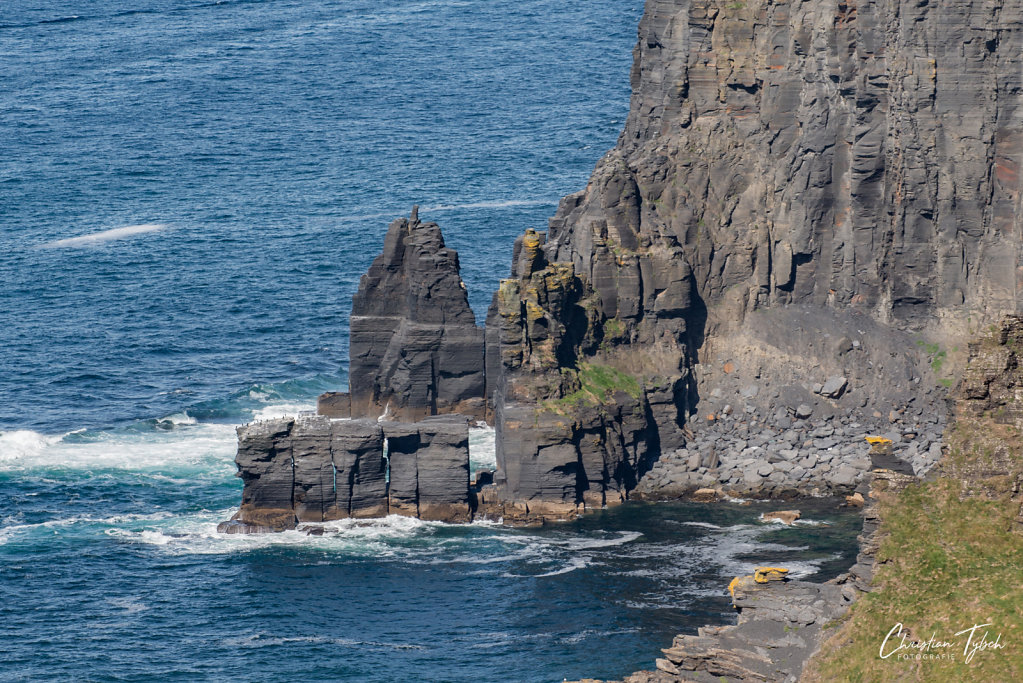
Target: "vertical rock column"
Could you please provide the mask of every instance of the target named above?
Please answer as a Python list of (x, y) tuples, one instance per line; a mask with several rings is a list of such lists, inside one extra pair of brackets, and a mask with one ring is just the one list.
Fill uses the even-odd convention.
[(375, 418), (383, 414), (394, 420), (413, 421), (432, 415), (458, 412), (483, 418), (485, 414), (484, 395), (484, 336), (469, 305), (456, 251), (446, 248), (438, 224), (420, 222), (415, 207), (410, 218), (395, 220), (388, 229), (383, 249), (361, 281), (354, 299), (351, 320), (350, 369), (351, 416)]
[(462, 416), (432, 418), (420, 423), (378, 423), (374, 420), (336, 420), (321, 416), (300, 416), (253, 423), (239, 428), (238, 475), (244, 482), (240, 511), (218, 530), (230, 533), (257, 533), (294, 529), (299, 523), (318, 523), (349, 518), (375, 518), (393, 514), (447, 522), (470, 522), (468, 423)]

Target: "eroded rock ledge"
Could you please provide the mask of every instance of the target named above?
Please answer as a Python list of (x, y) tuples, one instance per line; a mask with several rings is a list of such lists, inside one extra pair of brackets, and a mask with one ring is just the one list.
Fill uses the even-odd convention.
[(344, 420), (315, 415), (301, 415), (296, 418), (279, 418), (238, 427), (239, 445), (236, 461), (244, 486), (241, 508), (231, 521), (222, 523), (217, 530), (228, 533), (257, 533), (295, 529), (300, 523), (313, 524), (351, 518), (373, 518), (394, 514), (448, 522), (468, 522), (473, 512), (469, 478), (468, 423), (464, 417), (444, 416), (413, 423), (381, 422), (363, 419)]

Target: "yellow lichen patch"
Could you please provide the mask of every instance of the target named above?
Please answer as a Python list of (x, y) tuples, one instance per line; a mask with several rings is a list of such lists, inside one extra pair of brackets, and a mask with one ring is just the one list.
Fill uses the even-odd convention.
[(741, 577), (735, 577), (728, 586), (728, 590), (734, 602), (734, 593), (735, 589), (740, 582)]
[(772, 581), (779, 581), (784, 579), (789, 570), (784, 568), (768, 567), (757, 567), (753, 575), (755, 583), (763, 584)]
[(530, 301), (525, 301), (527, 320), (534, 321), (541, 319), (545, 317), (543, 309), (538, 306), (534, 303)]
[(541, 243), (540, 237), (536, 231), (532, 229), (526, 229), (523, 240), (523, 246), (526, 250), (527, 255), (531, 257), (535, 255), (539, 250)]
[(864, 438), (867, 442), (873, 446), (881, 445), (882, 446), (891, 444), (892, 440), (884, 437), (876, 436), (868, 436)]

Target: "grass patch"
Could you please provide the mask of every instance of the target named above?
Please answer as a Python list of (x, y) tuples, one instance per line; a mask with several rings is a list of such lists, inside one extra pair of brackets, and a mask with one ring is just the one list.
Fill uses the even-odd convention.
[(563, 370), (563, 373), (572, 375), (571, 379), (578, 385), (578, 389), (561, 398), (544, 402), (544, 407), (560, 413), (581, 405), (599, 405), (611, 402), (612, 396), (618, 391), (623, 391), (633, 398), (638, 399), (642, 391), (639, 381), (633, 376), (611, 366), (589, 362), (580, 362), (576, 370)]
[[(874, 582), (876, 589), (860, 598), (837, 633), (827, 641), (821, 653), (804, 674), (804, 680), (833, 681), (1023, 681), (1023, 538), (1016, 520), (1021, 502), (1012, 499), (1013, 482), (1021, 475), (1020, 440), (1014, 431), (992, 425), (974, 425), (951, 434), (951, 453), (938, 480), (909, 487), (900, 494), (881, 498), (883, 540), (878, 553), (878, 567)], [(908, 641), (927, 642), (930, 637), (956, 645), (929, 651), (950, 654), (951, 659), (897, 660), (899, 653), (918, 654), (919, 650), (904, 649), (884, 660), (879, 652), (886, 635), (899, 622), (909, 631)], [(972, 639), (975, 644), (986, 630), (988, 643), (999, 637), (1003, 648), (977, 652), (969, 663), (964, 652), (968, 636), (955, 634), (979, 624), (991, 624), (978, 630)], [(892, 637), (885, 652), (891, 652), (902, 640)]]
[(603, 339), (616, 339), (624, 337), (627, 329), (625, 322), (618, 318), (610, 318), (605, 321), (603, 327)]

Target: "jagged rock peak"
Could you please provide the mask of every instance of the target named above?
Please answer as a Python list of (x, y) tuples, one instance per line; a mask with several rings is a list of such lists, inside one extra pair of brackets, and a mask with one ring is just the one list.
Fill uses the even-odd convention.
[(467, 290), (460, 276), (460, 266), (457, 252), (446, 247), (440, 227), (437, 223), (419, 221), (418, 206), (414, 206), (409, 218), (400, 218), (391, 223), (385, 237), (383, 251), (373, 262), (367, 273), (362, 276), (359, 288), (353, 299), (353, 316), (399, 316), (415, 323), (455, 323), (475, 325), (475, 318), (468, 302)]
[(418, 207), (413, 207), (410, 217), (392, 221), (385, 237), (383, 250), (363, 277), (352, 302), (350, 368), (351, 413), (353, 417), (375, 417), (385, 414), (394, 419), (413, 420), (436, 414), (462, 412), (482, 417), (484, 412), (483, 332), (476, 325), (461, 276), (457, 251), (446, 247), (439, 225), (418, 220)]

